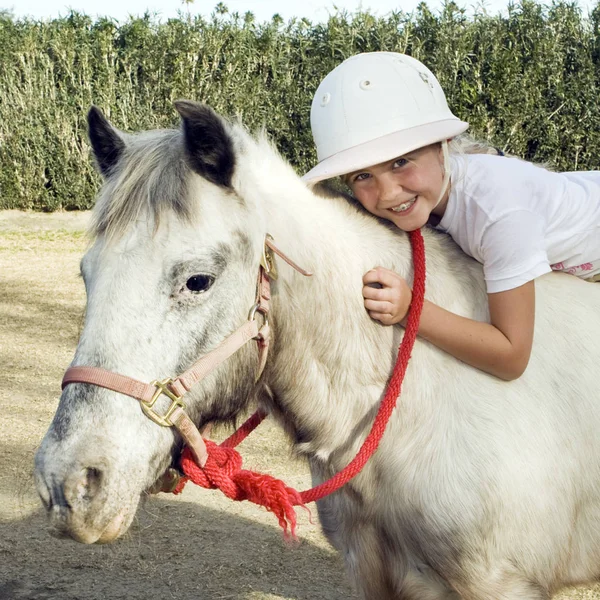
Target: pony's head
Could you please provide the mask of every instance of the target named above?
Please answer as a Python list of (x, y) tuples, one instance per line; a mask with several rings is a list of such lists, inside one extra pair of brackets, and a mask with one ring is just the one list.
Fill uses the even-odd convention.
[[(160, 130), (131, 135), (116, 130), (96, 107), (91, 109), (88, 116), (90, 142), (104, 183), (95, 206), (92, 226), (93, 242), (80, 264), (87, 295), (85, 323), (72, 365), (96, 367), (145, 382), (173, 377), (185, 371), (196, 359), (210, 351), (245, 321), (255, 300), (257, 274), (263, 250), (264, 219), (259, 206), (240, 191), (238, 174), (246, 155), (248, 138), (241, 129), (228, 124), (208, 107), (186, 101), (175, 103), (182, 120), (180, 130)], [(180, 441), (172, 428), (159, 426), (144, 415), (137, 400), (88, 383), (74, 383), (64, 388), (55, 418), (36, 456), (37, 486), (56, 530), (84, 542), (108, 541), (122, 534), (131, 523), (141, 494), (159, 478), (179, 451)], [(249, 343), (204, 378), (186, 397), (186, 410), (197, 424), (230, 420), (255, 396), (257, 369), (257, 348)]]

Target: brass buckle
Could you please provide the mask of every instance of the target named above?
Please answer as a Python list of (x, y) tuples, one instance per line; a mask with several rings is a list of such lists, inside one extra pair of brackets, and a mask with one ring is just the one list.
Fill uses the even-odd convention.
[[(277, 280), (278, 274), (274, 251), (267, 245), (265, 240), (263, 247), (263, 254), (260, 263), (271, 280)], [(266, 234), (266, 239), (273, 240), (273, 238), (270, 234)]]
[[(185, 408), (184, 404), (181, 400), (181, 396), (177, 396), (169, 386), (174, 382), (170, 377), (161, 381), (154, 381), (150, 383), (156, 387), (156, 390), (149, 402), (142, 401), (140, 402), (142, 410), (146, 416), (159, 425), (167, 427), (173, 426), (173, 423), (169, 419), (177, 407)], [(153, 407), (162, 393), (171, 400), (171, 404), (164, 415), (160, 415), (154, 411)]]

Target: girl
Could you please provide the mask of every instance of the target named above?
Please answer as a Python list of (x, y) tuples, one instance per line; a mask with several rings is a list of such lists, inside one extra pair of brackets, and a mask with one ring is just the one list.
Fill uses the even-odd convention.
[[(533, 337), (535, 305), (534, 279), (552, 270), (564, 271), (588, 280), (600, 279), (600, 172), (555, 173), (519, 159), (481, 154), (448, 154), (448, 142), (469, 127), (450, 112), (443, 90), (430, 70), (417, 60), (398, 53), (378, 52), (352, 56), (327, 75), (318, 88), (311, 108), (311, 126), (320, 162), (303, 177), (310, 184), (341, 175), (359, 202), (371, 213), (389, 220), (404, 231), (412, 231), (428, 223), (449, 234), (466, 253), (482, 263), (488, 294), (490, 323), (477, 322), (457, 315), (426, 301), (418, 334), (468, 364), (507, 380), (518, 378), (525, 370), (530, 356)], [(379, 266), (363, 275), (364, 304), (371, 317), (386, 325), (403, 324), (411, 301), (411, 290), (404, 278)]]

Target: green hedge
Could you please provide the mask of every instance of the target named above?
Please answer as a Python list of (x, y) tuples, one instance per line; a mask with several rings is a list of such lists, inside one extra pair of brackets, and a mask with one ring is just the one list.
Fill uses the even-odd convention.
[(276, 15), (270, 22), (256, 23), (251, 15), (228, 15), (223, 7), (209, 19), (183, 17), (161, 23), (149, 16), (120, 24), (107, 18), (95, 21), (78, 13), (53, 21), (18, 20), (0, 11), (0, 207), (42, 210), (90, 208), (99, 182), (90, 159), (85, 129), (86, 112), (92, 103), (101, 107), (117, 127), (127, 131), (176, 125), (178, 119), (171, 103), (178, 98), (198, 99), (229, 116), (239, 115), (250, 128), (265, 126), (282, 152), (301, 173), (314, 164), (315, 157), (309, 126), (310, 101), (319, 81), (339, 62), (357, 52), (383, 50), (409, 53), (427, 64), (437, 75), (456, 115), (471, 123), (471, 133), (522, 157), (551, 163), (561, 170), (597, 169), (600, 146), (600, 103), (598, 99), (600, 67), (599, 6), (585, 17), (575, 3), (559, 1), (545, 8), (530, 0), (508, 7), (508, 16), (489, 16), (482, 10), (470, 17), (450, 1), (440, 13), (432, 13), (424, 3), (413, 15), (399, 12), (380, 18), (367, 13), (336, 13), (323, 25), (303, 19), (285, 23)]

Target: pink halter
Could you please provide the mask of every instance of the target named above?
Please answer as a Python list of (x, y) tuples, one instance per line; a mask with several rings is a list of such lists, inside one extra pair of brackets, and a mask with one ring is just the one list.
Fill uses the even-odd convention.
[[(155, 423), (167, 427), (174, 426), (190, 449), (197, 463), (201, 466), (205, 466), (208, 455), (205, 443), (200, 432), (185, 411), (185, 405), (181, 398), (197, 383), (224, 361), (252, 339), (257, 340), (259, 359), (256, 381), (260, 377), (266, 363), (270, 336), (268, 317), (270, 297), (270, 280), (278, 278), (273, 253), (277, 254), (298, 272), (305, 276), (313, 275), (294, 263), (275, 246), (272, 237), (267, 234), (258, 275), (256, 299), (249, 313), (248, 320), (228, 337), (215, 349), (195, 362), (188, 370), (176, 377), (147, 383), (97, 367), (77, 366), (67, 368), (62, 381), (62, 389), (72, 383), (88, 383), (127, 395), (140, 401), (141, 410)], [(163, 414), (157, 413), (154, 406), (162, 394), (170, 400), (170, 405)], [(263, 320), (262, 327), (257, 324), (256, 313), (261, 313)]]

